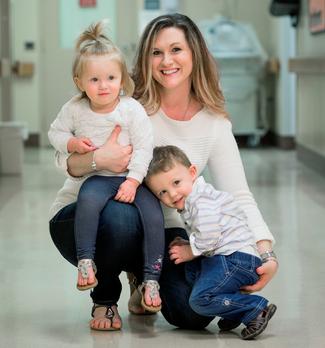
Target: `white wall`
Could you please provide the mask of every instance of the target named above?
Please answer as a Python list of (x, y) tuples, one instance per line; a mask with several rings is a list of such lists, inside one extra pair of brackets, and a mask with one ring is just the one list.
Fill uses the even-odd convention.
[[(60, 5), (64, 6), (66, 1), (40, 0), (40, 25), (42, 29), (42, 40), (41, 67), (42, 71), (41, 92), (41, 129), (42, 133), (41, 142), (43, 145), (48, 144), (47, 132), (51, 123), (54, 119), (62, 105), (75, 94), (78, 93), (73, 82), (71, 72), (74, 53), (74, 43), (72, 38), (70, 47), (64, 47), (61, 35), (62, 31), (75, 30), (79, 20), (85, 27), (94, 22), (102, 19), (116, 16), (115, 4), (114, 0), (98, 0), (96, 9), (83, 9), (77, 8), (73, 14), (77, 17), (70, 27), (61, 21), (60, 12)], [(81, 27), (79, 33), (85, 28)], [(112, 36), (116, 35), (114, 29)], [(63, 10), (70, 10), (70, 7)], [(125, 17), (122, 22), (125, 23)], [(114, 21), (111, 22), (114, 27)]]
[[(15, 59), (35, 62), (35, 75), (30, 79), (14, 79), (14, 111), (16, 119), (27, 122), (29, 130), (36, 133), (42, 133), (42, 143), (47, 144), (47, 131), (49, 124), (53, 119), (61, 106), (75, 91), (71, 78), (72, 50), (64, 50), (59, 47), (59, 0), (13, 0), (13, 13), (14, 53)], [(195, 20), (211, 18), (218, 13), (222, 13), (236, 20), (247, 21), (251, 22), (256, 31), (261, 43), (269, 55), (274, 55), (276, 39), (272, 19), (268, 12), (269, 0), (200, 0), (179, 0), (180, 12), (187, 14)], [(127, 56), (127, 61), (131, 64), (138, 37), (137, 25), (138, 17), (138, 11), (143, 4), (143, 0), (116, 0), (117, 21), (116, 42)], [(35, 41), (35, 51), (25, 51), (22, 44), (27, 40)]]
[[(12, 61), (32, 62), (35, 66), (35, 71), (33, 77), (13, 77), (12, 88), (12, 117), (14, 121), (21, 121), (26, 123), (30, 132), (37, 132), (41, 129), (40, 114), (40, 81), (41, 77), (40, 72), (40, 34), (42, 31), (39, 25), (39, 0), (31, 0), (27, 1), (17, 0), (11, 0), (10, 6), (11, 10), (11, 24), (12, 46)], [(34, 43), (34, 50), (25, 50), (25, 43), (28, 41)]]
[(180, 8), (181, 12), (190, 16), (195, 21), (207, 18), (208, 19), (212, 19), (216, 14), (221, 14), (235, 20), (251, 23), (256, 32), (259, 39), (262, 45), (268, 54), (272, 54), (273, 50), (272, 43), (273, 39), (272, 22), (272, 18), (269, 14), (269, 8), (270, 0), (200, 0), (202, 1), (194, 0), (179, 0)]
[(273, 127), (274, 127), (273, 131), (277, 134), (284, 137), (294, 137), (296, 133), (296, 76), (288, 71), (288, 60), (296, 55), (296, 29), (291, 26), (291, 20), (289, 16), (285, 16), (283, 17), (274, 17), (272, 20), (272, 30), (276, 39), (273, 43), (274, 51), (274, 55), (279, 59), (280, 67), (280, 72), (276, 79), (276, 94), (275, 92), (276, 107), (275, 118)]
[[(321, 74), (299, 74), (297, 77), (297, 142), (311, 150), (325, 157), (325, 73)], [(324, 59), (325, 53), (325, 32), (315, 35), (310, 34), (308, 24), (307, 3), (302, 0), (302, 12), (299, 26), (297, 34), (297, 57), (320, 57)]]

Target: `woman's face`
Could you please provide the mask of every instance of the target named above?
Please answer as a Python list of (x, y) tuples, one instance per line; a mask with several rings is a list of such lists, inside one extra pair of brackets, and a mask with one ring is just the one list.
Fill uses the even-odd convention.
[(191, 83), (191, 76), (193, 64), (192, 57), (192, 53), (184, 34), (183, 30), (174, 27), (170, 27), (161, 30), (158, 34), (153, 46), (152, 53), (152, 71), (153, 77), (161, 86), (167, 90), (172, 90), (183, 86), (190, 89)]

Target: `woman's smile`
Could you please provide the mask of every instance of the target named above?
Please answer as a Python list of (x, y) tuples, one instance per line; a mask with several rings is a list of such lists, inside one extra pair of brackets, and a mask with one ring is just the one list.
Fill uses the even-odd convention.
[(166, 70), (161, 70), (161, 72), (165, 75), (171, 75), (178, 72), (180, 70), (178, 69), (170, 69)]
[(191, 75), (193, 66), (192, 57), (192, 52), (188, 44), (183, 31), (177, 28), (170, 27), (163, 29), (158, 33), (156, 41), (154, 43), (152, 58), (152, 71), (154, 79), (164, 88), (169, 90), (185, 86), (189, 88), (191, 81)]

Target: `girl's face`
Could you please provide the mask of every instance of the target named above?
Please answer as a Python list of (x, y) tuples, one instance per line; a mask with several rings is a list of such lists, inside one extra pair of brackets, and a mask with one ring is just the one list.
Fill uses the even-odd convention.
[(161, 30), (158, 34), (153, 46), (152, 53), (152, 71), (153, 77), (165, 90), (171, 90), (182, 87), (190, 88), (191, 84), (191, 75), (193, 66), (192, 53), (184, 34), (183, 30), (174, 27), (170, 27)]
[(80, 90), (86, 93), (90, 101), (90, 106), (93, 111), (100, 113), (105, 113), (113, 111), (118, 102), (119, 92), (120, 94), (122, 75), (120, 65), (117, 61), (112, 59), (107, 55), (101, 56), (90, 56), (84, 61), (83, 72), (80, 78), (75, 78), (75, 82)]

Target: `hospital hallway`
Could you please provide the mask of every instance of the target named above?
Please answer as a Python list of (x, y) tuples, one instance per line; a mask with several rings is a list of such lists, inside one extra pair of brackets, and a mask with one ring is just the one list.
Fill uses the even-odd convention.
[(52, 243), (48, 230), (48, 210), (65, 177), (54, 168), (52, 149), (25, 148), (23, 174), (16, 176), (0, 176), (1, 277), (0, 346), (12, 348), (42, 347), (46, 348), (87, 347), (101, 348), (112, 347), (168, 348), (173, 347), (247, 347), (252, 345), (256, 348), (276, 347), (315, 348), (325, 347), (325, 326), (323, 314), (325, 310), (324, 291), (325, 282), (324, 259), (325, 241), (324, 237), (325, 215), (325, 178), (296, 160), (296, 152), (265, 148), (241, 150), (248, 181), (265, 219), (276, 239), (275, 250), (279, 259), (280, 267), (275, 279), (260, 293), (278, 306), (278, 310), (264, 333), (253, 342), (240, 340), (241, 327), (229, 333), (219, 333), (216, 318), (205, 330), (196, 332), (176, 329), (168, 324), (160, 314), (151, 316), (134, 316), (127, 312), (128, 287), (125, 274), (121, 275), (123, 290), (119, 305), (124, 328), (119, 332), (100, 332), (90, 330), (88, 326), (91, 304), (88, 292), (78, 292), (75, 287), (76, 270), (62, 258)]

